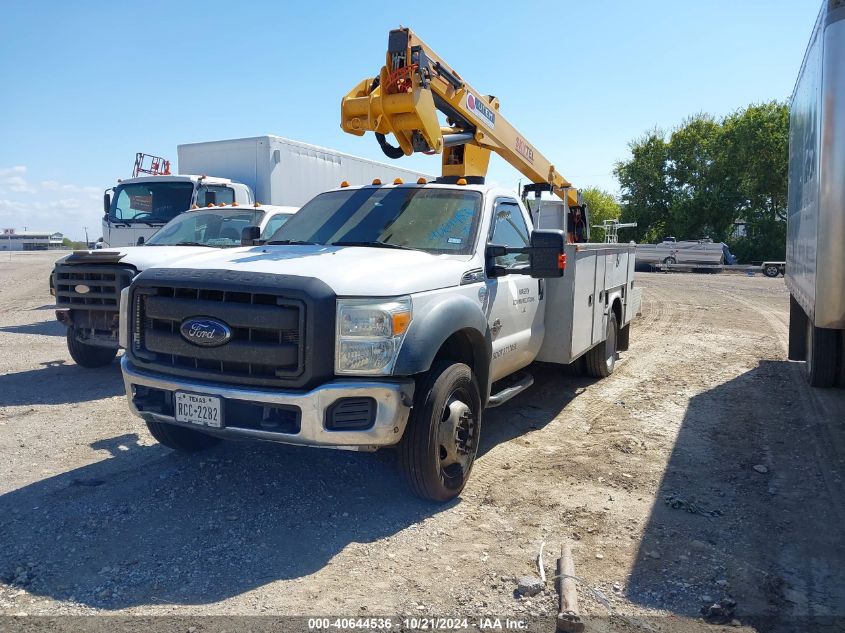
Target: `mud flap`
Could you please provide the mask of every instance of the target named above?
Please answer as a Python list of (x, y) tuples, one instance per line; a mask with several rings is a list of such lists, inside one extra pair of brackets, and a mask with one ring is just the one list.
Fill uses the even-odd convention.
[(788, 359), (792, 361), (805, 361), (807, 354), (807, 330), (806, 332), (808, 318), (801, 307), (792, 295), (790, 295), (789, 339), (788, 344)]
[(629, 349), (631, 324), (629, 324), (620, 329), (618, 333), (617, 344), (617, 351), (626, 351)]

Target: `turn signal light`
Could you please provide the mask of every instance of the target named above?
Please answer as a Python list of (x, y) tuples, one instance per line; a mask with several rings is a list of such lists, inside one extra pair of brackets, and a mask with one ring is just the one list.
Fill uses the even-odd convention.
[(377, 178), (372, 181), (372, 185), (382, 185), (382, 181), (379, 179)]
[(406, 332), (411, 321), (411, 314), (408, 312), (401, 312), (392, 314), (392, 332), (393, 336), (404, 334)]
[(463, 186), (467, 185), (467, 182), (465, 178), (459, 178), (456, 183), (458, 185)]
[(340, 187), (343, 188), (349, 187), (349, 185), (348, 181), (345, 181), (345, 180), (340, 183)]

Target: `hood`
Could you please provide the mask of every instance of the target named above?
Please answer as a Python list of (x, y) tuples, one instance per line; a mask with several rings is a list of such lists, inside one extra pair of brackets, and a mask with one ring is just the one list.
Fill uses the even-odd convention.
[(393, 296), (421, 292), (459, 285), (462, 275), (472, 267), (466, 256), (434, 255), (418, 251), (357, 247), (295, 245), (291, 246), (258, 246), (223, 250), (203, 258), (192, 258), (190, 262), (176, 261), (156, 264), (156, 268), (180, 268), (217, 269), (319, 278), (339, 296)]
[(133, 247), (126, 247), (102, 249), (97, 250), (96, 253), (117, 253), (121, 255), (120, 263), (133, 266), (140, 272), (150, 267), (163, 265), (173, 261), (200, 255), (216, 254), (219, 249), (206, 247), (184, 246), (135, 246)]

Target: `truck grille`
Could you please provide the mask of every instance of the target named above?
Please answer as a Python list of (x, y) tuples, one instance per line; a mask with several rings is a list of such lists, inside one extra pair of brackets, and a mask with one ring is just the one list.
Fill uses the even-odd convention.
[[(129, 358), (138, 368), (214, 382), (244, 385), (280, 386), (295, 388), (305, 387), (330, 377), (333, 371), (335, 296), (327, 287), (317, 280), (261, 273), (208, 270), (152, 269), (138, 276), (132, 286)], [(186, 340), (181, 333), (182, 322), (191, 318), (210, 318), (224, 323), (232, 333), (230, 339), (217, 347), (200, 346)]]
[(57, 308), (68, 308), (79, 310), (117, 312), (119, 308), (119, 299), (121, 291), (129, 285), (135, 273), (134, 269), (127, 267), (112, 266), (93, 264), (88, 265), (78, 264), (57, 264), (54, 270), (54, 280)]
[[(248, 382), (253, 378), (269, 380), (294, 378), (302, 372), (304, 359), (299, 339), (304, 328), (304, 307), (301, 302), (273, 294), (193, 288), (152, 287), (136, 297), (137, 322), (141, 326), (133, 340), (135, 354), (157, 364), (184, 369), (214, 380)], [(228, 343), (218, 347), (200, 347), (185, 340), (179, 332), (184, 319), (204, 316), (219, 319), (231, 328), (232, 336)]]

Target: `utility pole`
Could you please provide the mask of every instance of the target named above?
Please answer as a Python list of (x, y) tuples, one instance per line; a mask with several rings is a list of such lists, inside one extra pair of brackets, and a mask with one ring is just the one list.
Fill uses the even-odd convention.
[(83, 226), (85, 233), (85, 248), (88, 249), (90, 244), (88, 239), (87, 226), (85, 226), (84, 228)]

